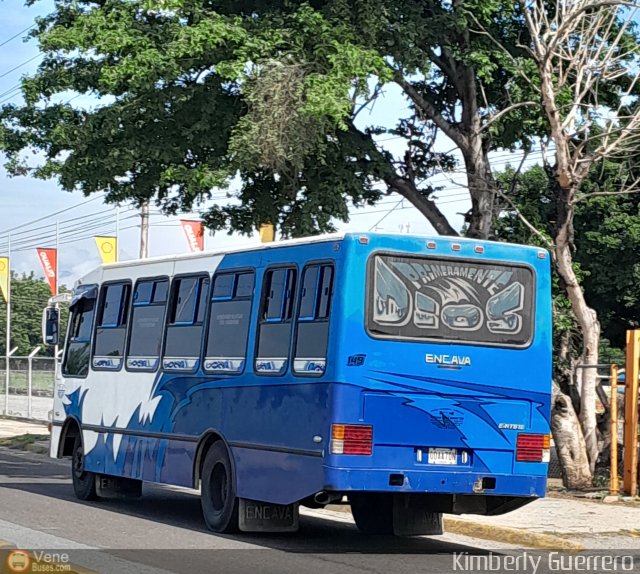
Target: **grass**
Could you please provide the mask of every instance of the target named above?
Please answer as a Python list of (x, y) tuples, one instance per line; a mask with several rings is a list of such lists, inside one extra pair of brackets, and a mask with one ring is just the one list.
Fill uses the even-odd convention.
[[(35, 391), (44, 391), (53, 392), (55, 381), (55, 375), (53, 371), (33, 371), (32, 376), (32, 389)], [(23, 371), (10, 371), (9, 385), (11, 389), (22, 389), (26, 392), (28, 385), (28, 381), (27, 372)], [(0, 393), (4, 392), (5, 371), (0, 371)]]
[(24, 434), (12, 437), (0, 438), (0, 446), (12, 449), (46, 452), (47, 448), (36, 448), (44, 446), (36, 443), (38, 443), (49, 440), (49, 435), (29, 434)]

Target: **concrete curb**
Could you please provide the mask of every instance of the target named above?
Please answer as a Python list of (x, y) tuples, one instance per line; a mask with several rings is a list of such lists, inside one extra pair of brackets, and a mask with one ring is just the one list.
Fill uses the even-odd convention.
[(444, 520), (445, 532), (463, 535), (471, 537), (511, 544), (520, 546), (550, 550), (580, 551), (585, 549), (584, 545), (559, 536), (548, 534), (539, 533), (523, 529), (491, 525), (445, 515)]
[(9, 420), (19, 422), (27, 423), (35, 425), (41, 425), (46, 428), (50, 421), (46, 421), (31, 419), (25, 417), (21, 417), (9, 415), (0, 415), (0, 420)]

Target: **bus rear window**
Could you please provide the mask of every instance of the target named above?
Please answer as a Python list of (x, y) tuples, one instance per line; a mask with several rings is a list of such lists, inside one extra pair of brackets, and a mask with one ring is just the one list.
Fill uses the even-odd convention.
[(367, 329), (373, 336), (393, 339), (447, 341), (478, 344), (514, 346), (524, 346), (530, 342), (533, 333), (534, 275), (530, 268), (514, 264), (407, 256), (376, 255), (371, 258), (368, 268)]

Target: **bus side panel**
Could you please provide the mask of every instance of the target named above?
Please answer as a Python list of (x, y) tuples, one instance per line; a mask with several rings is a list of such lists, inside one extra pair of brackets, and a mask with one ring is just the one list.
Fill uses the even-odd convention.
[[(337, 282), (344, 274), (340, 242), (227, 255), (214, 271), (254, 268), (256, 272), (255, 293), (244, 374), (237, 376), (214, 376), (199, 370), (194, 374), (129, 372), (123, 370), (116, 373), (90, 370), (89, 377), (64, 393), (64, 408), (66, 416), (74, 416), (95, 431), (85, 432), (86, 467), (89, 471), (191, 487), (197, 443), (210, 431), (222, 436), (230, 448), (236, 472), (238, 494), (243, 497), (277, 503), (295, 502), (323, 489), (323, 456), (329, 437), (326, 432), (329, 424), (331, 382), (335, 380), (334, 337), (330, 334), (327, 371), (321, 376), (258, 376), (253, 372), (259, 303), (264, 271), (269, 265), (296, 264), (299, 282), (305, 264), (310, 261), (335, 261)], [(339, 307), (332, 314), (331, 323), (338, 326)]]
[[(237, 492), (240, 497), (285, 504), (296, 501), (320, 490), (323, 482), (322, 445), (314, 442), (314, 436), (321, 436), (327, 426), (329, 385), (320, 381), (305, 383), (284, 383), (279, 379), (268, 379), (259, 386), (237, 386), (237, 381), (165, 375), (160, 378), (154, 395), (160, 399), (153, 417), (140, 421), (138, 410), (126, 426), (128, 434), (85, 431), (85, 442), (94, 445), (86, 457), (86, 468), (90, 471), (155, 482), (191, 487), (193, 466), (198, 439), (210, 431), (220, 433), (230, 448), (236, 470)], [(153, 438), (160, 433), (168, 439)]]
[[(188, 403), (178, 407), (172, 416), (174, 424), (171, 432), (184, 435), (201, 435), (208, 430), (215, 430), (221, 433), (231, 449), (235, 465), (238, 496), (278, 503), (292, 502), (319, 490), (322, 484), (322, 446), (314, 442), (314, 436), (321, 435), (327, 424), (328, 400), (328, 385), (319, 381), (310, 383), (296, 382), (283, 383), (282, 379), (270, 378), (255, 386), (208, 388), (212, 382), (202, 384), (202, 389), (192, 386), (188, 391)], [(170, 468), (186, 463), (166, 458), (165, 467)], [(173, 483), (175, 477), (165, 473), (164, 478)]]

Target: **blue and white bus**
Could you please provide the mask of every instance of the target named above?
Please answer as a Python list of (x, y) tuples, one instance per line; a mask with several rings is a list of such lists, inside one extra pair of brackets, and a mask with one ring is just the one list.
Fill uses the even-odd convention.
[(295, 530), (299, 504), (317, 508), (342, 499), (349, 501), (358, 528), (365, 533), (440, 534), (442, 513), (502, 514), (544, 495), (549, 451), (551, 376), (551, 300), (549, 255), (539, 248), (458, 238), (370, 234), (343, 234), (265, 244), (253, 248), (165, 257), (103, 265), (77, 282), (70, 305), (70, 321), (55, 395), (51, 457), (71, 457), (74, 492), (81, 499), (141, 493), (142, 481), (200, 488), (204, 520), (216, 532)]

